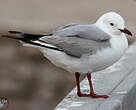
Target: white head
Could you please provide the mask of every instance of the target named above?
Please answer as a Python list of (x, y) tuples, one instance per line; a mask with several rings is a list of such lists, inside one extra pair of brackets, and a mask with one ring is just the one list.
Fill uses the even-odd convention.
[(96, 25), (97, 25), (102, 29), (108, 33), (109, 33), (113, 35), (120, 35), (123, 33), (121, 32), (128, 34), (128, 35), (132, 35), (132, 33), (128, 30), (125, 28), (125, 22), (123, 18), (118, 14), (114, 12), (109, 12), (103, 15), (97, 20)]

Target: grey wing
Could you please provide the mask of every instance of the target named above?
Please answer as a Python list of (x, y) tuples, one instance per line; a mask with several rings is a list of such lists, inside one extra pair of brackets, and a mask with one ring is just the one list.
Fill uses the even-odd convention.
[(53, 45), (62, 50), (67, 54), (71, 56), (78, 57), (79, 59), (82, 55), (87, 54), (91, 55), (95, 53), (99, 50), (100, 50), (109, 46), (109, 42), (108, 41), (98, 42), (91, 40), (80, 38), (72, 37), (68, 37), (52, 36), (46, 37), (48, 36), (40, 38), (41, 41), (49, 44)]
[(86, 39), (98, 41), (103, 41), (108, 40), (112, 37), (111, 36), (102, 30), (94, 24), (87, 25), (83, 25), (76, 24), (72, 25), (69, 25), (61, 29), (57, 30), (54, 34), (54, 35), (66, 37), (78, 37)]

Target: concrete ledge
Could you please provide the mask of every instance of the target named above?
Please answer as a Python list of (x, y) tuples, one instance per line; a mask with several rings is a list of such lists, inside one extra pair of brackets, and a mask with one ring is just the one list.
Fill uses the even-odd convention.
[[(55, 109), (56, 110), (136, 110), (136, 103), (135, 105), (136, 99), (136, 45), (132, 44), (134, 45), (130, 46), (126, 53), (117, 63), (103, 71), (95, 73), (91, 76), (93, 76), (93, 80), (94, 88), (95, 92), (99, 94), (108, 94), (110, 97), (107, 99), (95, 99), (87, 97), (78, 97), (76, 94), (76, 88), (73, 89), (60, 103)], [(85, 78), (81, 83), (82, 91), (85, 92), (89, 92), (89, 88), (87, 79)]]

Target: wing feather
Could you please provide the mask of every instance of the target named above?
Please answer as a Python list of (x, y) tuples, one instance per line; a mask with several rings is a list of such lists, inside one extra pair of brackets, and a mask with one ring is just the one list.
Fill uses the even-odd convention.
[(86, 39), (98, 41), (103, 41), (108, 40), (112, 37), (111, 36), (102, 30), (94, 24), (89, 24), (91, 25), (72, 25), (65, 28), (60, 29), (55, 32), (54, 35), (58, 36), (69, 37), (78, 37)]
[(44, 37), (40, 38), (40, 42), (41, 41), (45, 42), (44, 41), (49, 44), (53, 45), (62, 50), (67, 54), (72, 56), (80, 58), (82, 55), (87, 54), (91, 55), (97, 52), (97, 51), (107, 47), (110, 46), (108, 41), (98, 42), (91, 40), (81, 38), (71, 37), (66, 37), (54, 36), (50, 36), (48, 37)]

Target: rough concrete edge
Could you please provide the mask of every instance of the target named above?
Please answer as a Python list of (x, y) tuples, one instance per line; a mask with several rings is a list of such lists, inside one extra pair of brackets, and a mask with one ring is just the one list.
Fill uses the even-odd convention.
[(136, 108), (136, 104), (131, 104), (131, 107), (130, 104), (132, 102), (134, 101), (132, 100), (136, 100), (136, 93), (135, 93), (132, 91), (136, 90), (136, 71), (134, 68), (127, 77), (123, 80), (122, 81), (111, 93), (111, 97), (110, 97), (106, 100), (99, 106), (98, 105), (97, 110), (135, 110)]

